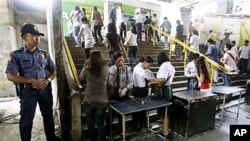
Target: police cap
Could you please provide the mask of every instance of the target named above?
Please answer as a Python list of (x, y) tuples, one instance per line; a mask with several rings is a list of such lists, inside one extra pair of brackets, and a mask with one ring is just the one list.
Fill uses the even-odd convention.
[(29, 34), (35, 35), (44, 36), (44, 34), (39, 32), (38, 28), (34, 25), (30, 23), (28, 23), (24, 25), (23, 26), (21, 30), (21, 36), (22, 36), (27, 33), (31, 33)]

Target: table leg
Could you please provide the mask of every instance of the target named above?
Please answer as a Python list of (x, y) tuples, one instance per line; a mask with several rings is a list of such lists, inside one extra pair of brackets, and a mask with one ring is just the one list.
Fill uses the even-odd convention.
[(125, 119), (125, 115), (123, 113), (122, 117), (122, 121), (123, 129), (122, 128), (123, 132), (123, 141), (127, 140), (126, 139), (126, 126)]
[(240, 95), (238, 107), (236, 120), (237, 119), (238, 119), (239, 110), (240, 106), (241, 96), (241, 92), (240, 90)]
[(110, 112), (109, 110), (110, 116), (110, 124), (109, 122), (110, 126), (110, 138), (112, 141), (112, 126), (113, 122), (112, 117), (113, 119), (112, 114), (112, 108), (111, 107), (109, 108)]
[(147, 112), (147, 127), (149, 130), (149, 111), (145, 111)]
[(223, 106), (221, 116), (221, 121), (220, 125), (221, 127), (222, 123), (224, 115), (225, 101), (226, 95), (223, 95)]

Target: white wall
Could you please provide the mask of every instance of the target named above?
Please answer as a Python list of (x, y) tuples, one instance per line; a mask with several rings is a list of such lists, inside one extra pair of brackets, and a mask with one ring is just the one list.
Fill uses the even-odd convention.
[(166, 17), (167, 17), (169, 21), (170, 21), (172, 26), (171, 33), (173, 35), (175, 35), (176, 29), (176, 20), (181, 20), (180, 7), (174, 4), (162, 3), (161, 6), (160, 25), (163, 21), (163, 18)]
[(158, 11), (162, 10), (161, 9), (161, 6), (156, 4), (143, 2), (138, 0), (110, 0), (108, 1), (120, 3), (127, 5), (131, 5), (132, 6), (144, 8), (153, 10)]

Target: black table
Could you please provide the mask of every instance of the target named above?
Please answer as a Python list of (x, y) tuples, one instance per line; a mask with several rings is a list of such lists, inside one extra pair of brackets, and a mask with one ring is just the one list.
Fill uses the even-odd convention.
[(238, 109), (236, 115), (237, 113), (236, 119), (238, 119), (239, 110), (241, 98), (241, 92), (246, 90), (243, 88), (228, 86), (213, 86), (212, 88), (212, 92), (217, 94), (219, 95), (223, 95), (223, 102), (221, 116), (220, 121), (221, 119), (221, 124), (219, 125), (222, 125), (223, 117), (224, 117), (225, 105), (225, 100), (227, 95), (233, 94), (239, 92), (240, 94), (239, 102), (238, 105)]
[[(138, 100), (142, 100), (145, 102), (142, 104), (140, 104), (131, 99), (129, 99), (125, 101), (119, 102), (121, 101), (111, 101), (110, 104), (111, 111), (110, 112), (111, 120), (112, 118), (112, 110), (114, 110), (120, 114), (122, 115), (122, 120), (123, 130), (122, 128), (123, 134), (123, 140), (127, 139), (126, 138), (126, 130), (125, 117), (128, 113), (129, 114), (142, 111), (147, 111), (147, 126), (149, 129), (149, 111), (160, 107), (166, 107), (172, 104), (171, 102), (168, 102), (164, 100), (160, 99), (154, 99), (149, 96), (148, 98), (144, 97), (145, 98), (137, 98)], [(111, 125), (111, 138), (112, 136), (112, 124)], [(112, 122), (112, 120), (110, 121)]]
[(175, 92), (173, 95), (173, 103), (171, 109), (172, 111), (169, 117), (170, 119), (170, 129), (173, 131), (186, 138), (190, 138), (190, 137), (203, 132), (213, 129), (215, 125), (216, 105), (216, 101), (217, 95), (212, 93), (206, 92), (194, 91), (193, 95), (189, 95), (187, 91), (182, 91), (180, 92)]

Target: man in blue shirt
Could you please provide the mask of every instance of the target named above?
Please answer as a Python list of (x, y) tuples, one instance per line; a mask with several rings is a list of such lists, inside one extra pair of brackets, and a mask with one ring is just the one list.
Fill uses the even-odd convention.
[(38, 45), (40, 41), (40, 36), (44, 36), (44, 34), (39, 32), (38, 28), (34, 25), (28, 23), (23, 26), (21, 30), (21, 36), (25, 44), (21, 48), (17, 50), (12, 52), (9, 56), (8, 61), (6, 72), (8, 80), (20, 85), (20, 102), (21, 106), (20, 113), (21, 117), (19, 126), (21, 138), (22, 141), (30, 141), (31, 137), (32, 125), (37, 103), (38, 103), (43, 117), (45, 133), (46, 135), (47, 141), (52, 141), (56, 140), (54, 131), (55, 132), (53, 116), (53, 98), (52, 93), (51, 82), (56, 75), (56, 66), (52, 61), (49, 55), (46, 51), (39, 48)]
[[(218, 50), (215, 45), (213, 40), (212, 39), (208, 39), (207, 42), (208, 47), (207, 51), (205, 55), (209, 57), (211, 59), (217, 63), (219, 63), (219, 57)], [(214, 68), (214, 82), (217, 83), (218, 81), (218, 72), (217, 68)]]

